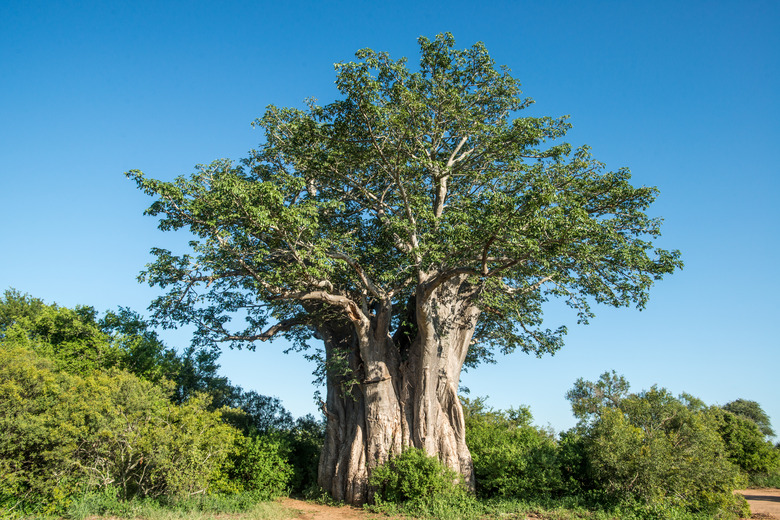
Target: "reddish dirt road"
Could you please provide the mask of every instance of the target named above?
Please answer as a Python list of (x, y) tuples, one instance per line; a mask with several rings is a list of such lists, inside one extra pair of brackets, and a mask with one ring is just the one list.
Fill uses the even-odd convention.
[(297, 513), (297, 516), (289, 517), (301, 520), (368, 520), (372, 518), (378, 518), (378, 515), (371, 515), (360, 508), (348, 506), (330, 506), (289, 498), (284, 498), (279, 502), (285, 507)]
[(753, 519), (773, 519), (780, 520), (780, 489), (748, 489), (737, 491), (747, 499), (751, 509)]

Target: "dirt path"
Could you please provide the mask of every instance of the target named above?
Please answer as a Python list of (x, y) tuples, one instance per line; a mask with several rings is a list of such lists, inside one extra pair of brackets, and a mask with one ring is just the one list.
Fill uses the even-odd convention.
[(285, 507), (298, 513), (298, 517), (291, 517), (301, 520), (362, 520), (377, 519), (381, 516), (368, 513), (360, 508), (349, 506), (332, 506), (319, 504), (291, 498), (284, 498), (279, 502)]
[(748, 489), (737, 491), (745, 497), (750, 505), (753, 519), (773, 519), (780, 520), (780, 489)]

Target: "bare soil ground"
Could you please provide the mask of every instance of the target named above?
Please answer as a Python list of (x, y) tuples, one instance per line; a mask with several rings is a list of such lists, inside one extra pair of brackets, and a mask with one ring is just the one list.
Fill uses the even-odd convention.
[(752, 514), (751, 518), (756, 519), (773, 519), (780, 520), (780, 489), (748, 489), (737, 491), (746, 498), (750, 506)]
[(290, 517), (302, 520), (360, 520), (379, 519), (380, 515), (371, 514), (360, 508), (349, 506), (334, 506), (321, 504), (290, 498), (285, 498), (280, 501), (281, 505), (297, 513), (298, 516)]

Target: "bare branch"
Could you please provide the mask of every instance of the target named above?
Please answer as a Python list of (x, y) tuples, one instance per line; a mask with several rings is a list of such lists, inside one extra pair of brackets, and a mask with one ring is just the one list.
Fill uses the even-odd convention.
[(466, 151), (458, 157), (456, 159), (456, 156), (468, 139), (468, 136), (464, 136), (459, 143), (453, 152), (448, 160), (447, 164), (447, 168), (452, 168), (456, 163), (461, 161), (467, 157), (472, 151), (473, 153), (474, 148)]
[(385, 298), (384, 291), (377, 287), (367, 275), (358, 262), (349, 256), (343, 253), (334, 251), (331, 251), (326, 254), (332, 258), (342, 260), (352, 267), (358, 275), (361, 281), (371, 295), (381, 299)]
[(284, 320), (272, 326), (260, 334), (248, 336), (238, 335), (226, 335), (217, 341), (223, 342), (226, 341), (246, 341), (250, 342), (259, 341), (266, 341), (271, 339), (280, 332), (285, 332), (298, 325), (302, 325), (308, 323), (303, 317), (299, 316), (299, 317)]
[(537, 290), (545, 283), (552, 280), (554, 278), (551, 276), (546, 276), (535, 283), (529, 286), (525, 287), (511, 287), (504, 283), (503, 285), (505, 293), (512, 295), (521, 294), (526, 294)]

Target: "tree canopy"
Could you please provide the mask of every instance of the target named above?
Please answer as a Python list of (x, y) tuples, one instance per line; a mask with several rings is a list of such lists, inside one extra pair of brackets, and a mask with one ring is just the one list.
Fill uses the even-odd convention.
[(594, 421), (599, 413), (607, 408), (616, 408), (629, 393), (630, 384), (623, 376), (618, 374), (614, 371), (602, 373), (597, 382), (588, 381), (581, 378), (574, 382), (574, 387), (566, 393), (566, 397), (571, 403), (573, 415), (583, 422)]
[(771, 426), (771, 422), (768, 416), (761, 406), (756, 401), (740, 399), (724, 404), (723, 409), (734, 414), (748, 419), (754, 422), (762, 433), (766, 436), (771, 437), (775, 437), (775, 432)]
[[(518, 116), (533, 101), (520, 97), (520, 84), (505, 67), (496, 67), (481, 42), (465, 50), (455, 50), (453, 36), (444, 33), (433, 40), (420, 37), (420, 69), (410, 71), (406, 59), (392, 60), (388, 54), (365, 49), (357, 53), (358, 62), (336, 64), (337, 86), (343, 98), (322, 107), (310, 102), (305, 109), (271, 107), (254, 123), (265, 132), (265, 142), (238, 164), (224, 159), (198, 168), (193, 175), (166, 182), (150, 179), (135, 169), (127, 173), (141, 189), (158, 199), (146, 212), (160, 217), (161, 230), (187, 229), (195, 235), (190, 252), (179, 254), (155, 248), (156, 260), (144, 273), (142, 278), (169, 291), (153, 304), (165, 323), (196, 322), (202, 340), (231, 341), (240, 346), (285, 332), (293, 339), (308, 338), (309, 326), (337, 314), (367, 319), (378, 301), (393, 302), (396, 325), (401, 321), (405, 302), (420, 287), (424, 296), (452, 277), (467, 276), (482, 312), (474, 337), (470, 361), (497, 349), (543, 353), (558, 350), (565, 329), (542, 327), (542, 304), (549, 296), (560, 297), (577, 310), (583, 322), (592, 316), (592, 301), (618, 306), (645, 306), (651, 282), (681, 266), (679, 252), (653, 248), (662, 221), (644, 213), (658, 191), (653, 187), (632, 187), (628, 168), (609, 171), (584, 146), (574, 150), (566, 143), (548, 144), (567, 133), (567, 118)], [(227, 325), (231, 315), (239, 311), (247, 325), (233, 330)]]

